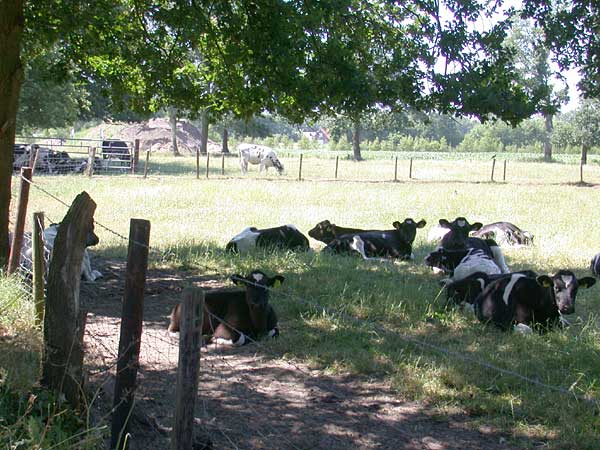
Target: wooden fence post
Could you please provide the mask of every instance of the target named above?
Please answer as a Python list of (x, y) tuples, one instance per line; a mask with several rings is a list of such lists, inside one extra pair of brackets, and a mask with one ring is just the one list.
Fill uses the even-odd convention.
[(45, 262), (43, 234), (44, 226), (44, 212), (34, 212), (33, 217), (32, 248), (33, 252), (33, 293), (36, 316), (36, 326), (42, 326), (44, 319), (44, 300), (45, 296), (44, 289), (44, 279), (46, 263)]
[(507, 181), (506, 180), (506, 174), (507, 162), (508, 161), (504, 160), (503, 167), (503, 182)]
[(40, 151), (39, 146), (36, 145), (35, 148), (33, 159), (31, 162), (30, 166), (32, 170), (32, 177), (35, 171), (35, 167), (36, 167), (39, 156)]
[(301, 181), (302, 179), (302, 168), (303, 154), (300, 154), (299, 168), (298, 177), (298, 181)]
[(198, 146), (196, 149), (196, 178), (199, 179), (200, 163), (199, 159), (200, 155), (200, 151)]
[(396, 182), (398, 181), (397, 176), (398, 161), (398, 157), (396, 155), (395, 157), (395, 163), (394, 178), (394, 182)]
[(492, 161), (491, 179), (492, 182), (494, 182), (494, 175), (496, 160), (497, 159), (493, 158)]
[(174, 424), (171, 436), (171, 450), (188, 450), (192, 448), (193, 438), (194, 415), (195, 401), (197, 396), (200, 359), (201, 334), (203, 317), (204, 293), (201, 289), (194, 289), (188, 288), (183, 291), (182, 311), (179, 342), (179, 355), (176, 394), (176, 408), (174, 416)]
[(209, 168), (210, 158), (210, 154), (207, 150), (206, 157), (206, 177), (208, 180), (209, 176)]
[(135, 139), (134, 142), (134, 146), (132, 164), (132, 174), (135, 174), (139, 163), (140, 140), (141, 139)]
[(18, 200), (17, 215), (15, 223), (14, 233), (11, 247), (8, 268), (8, 273), (10, 274), (15, 272), (20, 267), (20, 260), (26, 216), (32, 171), (31, 167), (21, 167), (21, 175), (20, 190)]
[(580, 164), (580, 183), (582, 184), (584, 183), (583, 176), (583, 167), (584, 165), (583, 160)]
[(339, 160), (339, 156), (336, 156), (335, 173), (335, 179), (339, 178), (338, 177), (338, 168)]
[(409, 179), (412, 179), (413, 160), (412, 156), (410, 159), (409, 168)]
[(48, 282), (44, 323), (44, 349), (42, 376), (42, 384), (48, 388), (62, 393), (73, 408), (80, 409), (85, 403), (83, 399), (83, 334), (85, 330), (86, 311), (81, 305), (79, 293), (81, 278), (81, 269), (86, 240), (93, 225), (93, 215), (97, 205), (85, 191), (76, 197), (62, 221), (54, 242), (52, 257), (49, 265)]
[(93, 176), (94, 168), (95, 156), (96, 148), (94, 147), (88, 147), (88, 156), (87, 169), (87, 173), (88, 177), (92, 177)]
[(144, 174), (143, 178), (147, 178), (148, 168), (149, 166), (150, 150), (147, 150), (146, 152), (146, 156), (144, 168)]
[(225, 172), (225, 153), (222, 153), (221, 168), (221, 175), (224, 176)]
[(139, 364), (139, 355), (141, 340), (145, 283), (148, 261), (150, 225), (150, 221), (139, 219), (131, 219), (129, 238), (127, 263), (120, 332), (119, 348), (115, 386), (111, 432), (111, 449), (123, 450), (127, 448), (129, 420), (134, 404), (134, 395), (136, 387), (137, 368)]

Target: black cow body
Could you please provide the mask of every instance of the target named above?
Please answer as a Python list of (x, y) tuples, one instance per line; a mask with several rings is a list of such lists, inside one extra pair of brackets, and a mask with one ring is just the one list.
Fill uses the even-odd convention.
[(131, 158), (129, 147), (124, 141), (120, 140), (103, 140), (101, 149), (102, 159), (115, 159), (120, 160), (127, 161)]
[(590, 263), (590, 269), (592, 273), (593, 273), (595, 277), (600, 278), (600, 253), (597, 253), (592, 259)]
[(531, 332), (531, 327), (546, 329), (565, 322), (561, 315), (573, 313), (576, 295), (579, 287), (586, 288), (594, 285), (595, 279), (591, 277), (577, 279), (572, 271), (562, 270), (553, 276), (542, 275), (535, 278), (526, 276), (522, 274), (513, 274), (491, 282), (475, 300), (475, 309), (477, 317), (484, 322), (489, 322), (506, 331), (514, 324), (517, 331)]
[(471, 236), (487, 239), (493, 239), (501, 245), (506, 244), (510, 246), (517, 246), (532, 245), (533, 243), (534, 236), (530, 233), (521, 229), (517, 226), (509, 222), (502, 221), (489, 224), (483, 226), (478, 230), (472, 232)]
[[(234, 274), (231, 278), (234, 283), (247, 286), (244, 290), (236, 289), (222, 289), (206, 291), (202, 327), (202, 335), (209, 335), (211, 342), (239, 346), (249, 342), (248, 338), (256, 340), (264, 336), (274, 337), (279, 334), (277, 326), (278, 319), (273, 308), (269, 303), (269, 288), (280, 284), (285, 280), (280, 274), (270, 278), (262, 271), (255, 270), (246, 277)], [(173, 333), (180, 331), (181, 313), (181, 303), (172, 310), (168, 331)]]
[(463, 217), (458, 217), (452, 223), (445, 219), (439, 219), (440, 226), (449, 230), (443, 237), (441, 241), (441, 248), (448, 250), (456, 250), (473, 249), (480, 250), (484, 254), (491, 257), (502, 273), (507, 273), (511, 272), (506, 263), (501, 250), (495, 241), (491, 239), (483, 239), (475, 237), (469, 237), (469, 232), (480, 230), (483, 225), (479, 222), (471, 224)]
[[(402, 222), (396, 221), (393, 223), (394, 229), (381, 231), (367, 231), (342, 235), (336, 238), (325, 247), (324, 251), (330, 251), (336, 253), (343, 253), (357, 251), (362, 254), (363, 258), (381, 257), (403, 259), (413, 259), (412, 249), (412, 245), (416, 236), (416, 229), (425, 227), (426, 221), (422, 220), (417, 223), (411, 217)], [(360, 245), (360, 250), (356, 247), (358, 242)]]
[(374, 231), (377, 230), (368, 230), (353, 228), (342, 227), (331, 223), (329, 220), (325, 220), (320, 222), (312, 229), (307, 232), (309, 236), (326, 244), (328, 244), (335, 239), (343, 235)]
[(309, 241), (294, 225), (287, 225), (277, 227), (264, 229), (258, 229), (254, 227), (247, 228), (230, 240), (226, 247), (226, 251), (231, 251), (237, 253), (243, 253), (256, 248), (278, 248), (296, 250), (309, 250)]

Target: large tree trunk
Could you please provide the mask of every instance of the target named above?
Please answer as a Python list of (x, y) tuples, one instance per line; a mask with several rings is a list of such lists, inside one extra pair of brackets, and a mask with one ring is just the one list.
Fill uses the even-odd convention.
[(6, 268), (9, 250), (8, 238), (9, 211), (11, 195), (11, 181), (18, 101), (23, 77), (23, 70), (20, 59), (20, 47), (24, 21), (22, 0), (0, 0), (0, 154), (0, 269)]
[(356, 161), (362, 161), (363, 159), (361, 155), (360, 146), (360, 121), (358, 118), (353, 121), (352, 143), (353, 149), (353, 159)]
[(544, 161), (549, 162), (552, 160), (552, 144), (551, 139), (553, 131), (553, 114), (544, 114), (545, 124), (544, 149)]
[(207, 147), (208, 135), (209, 123), (208, 112), (205, 108), (200, 115), (201, 127), (201, 131), (200, 152), (203, 156), (207, 154)]
[(586, 163), (587, 165), (587, 157), (590, 146), (586, 144), (584, 144), (582, 145), (581, 158), (581, 163), (585, 165)]
[(169, 118), (170, 122), (171, 132), (172, 152), (174, 156), (180, 156), (180, 153), (178, 149), (176, 134), (177, 128), (177, 116), (175, 107), (169, 107)]
[(228, 129), (226, 128), (223, 129), (222, 146), (222, 153), (228, 154), (230, 153), (228, 145)]

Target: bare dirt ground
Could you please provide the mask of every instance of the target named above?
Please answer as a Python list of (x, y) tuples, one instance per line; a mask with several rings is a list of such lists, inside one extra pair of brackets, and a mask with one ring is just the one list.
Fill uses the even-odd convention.
[[(508, 443), (506, 437), (488, 426), (475, 431), (467, 425), (468, 417), (457, 415), (442, 418), (431, 413), (426, 404), (404, 401), (396, 397), (384, 381), (353, 376), (331, 376), (271, 353), (267, 342), (263, 344), (252, 344), (236, 349), (211, 346), (202, 349), (200, 379), (195, 421), (199, 445), (195, 448), (218, 449), (392, 449), (421, 450), (493, 450), (519, 448)], [(170, 309), (179, 301), (182, 287), (192, 281), (201, 286), (212, 287), (219, 285), (218, 281), (168, 270), (150, 270), (147, 277), (142, 344), (138, 377), (136, 413), (132, 421), (130, 449), (169, 449), (169, 430), (173, 421), (178, 350), (178, 340), (168, 335), (166, 331)], [(95, 261), (105, 276), (93, 286), (85, 286), (81, 293), (86, 300), (89, 311), (86, 339), (89, 388), (98, 394), (92, 406), (94, 422), (107, 424), (114, 387), (114, 366), (117, 353), (125, 263), (118, 261)], [(279, 328), (285, 334), (286, 324), (284, 320)]]

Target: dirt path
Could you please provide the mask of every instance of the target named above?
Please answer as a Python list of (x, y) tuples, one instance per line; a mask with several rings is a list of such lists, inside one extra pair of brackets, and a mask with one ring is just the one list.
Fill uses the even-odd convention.
[[(263, 347), (249, 345), (238, 349), (210, 346), (202, 351), (199, 397), (196, 410), (197, 433), (210, 443), (210, 449), (344, 449), (495, 450), (517, 448), (507, 444), (506, 438), (490, 429), (475, 431), (466, 426), (466, 417), (452, 416), (441, 419), (428, 411), (427, 405), (398, 400), (382, 380), (364, 379), (350, 375), (331, 377), (300, 364), (271, 356)], [(166, 333), (169, 312), (179, 299), (184, 280), (191, 282), (190, 276), (172, 271), (152, 270), (148, 274), (143, 337), (138, 376), (137, 414), (132, 424), (131, 450), (169, 448), (168, 430), (172, 423), (178, 351), (178, 341)], [(94, 417), (97, 422), (106, 423), (114, 388), (114, 367), (118, 345), (124, 263), (116, 261), (104, 261), (100, 265), (105, 277), (94, 286), (86, 286), (82, 295), (86, 297), (89, 311), (86, 339), (89, 386), (99, 394), (93, 405)], [(213, 287), (219, 285), (219, 281), (198, 277), (195, 281), (200, 285)]]

